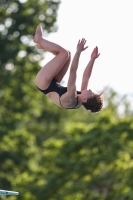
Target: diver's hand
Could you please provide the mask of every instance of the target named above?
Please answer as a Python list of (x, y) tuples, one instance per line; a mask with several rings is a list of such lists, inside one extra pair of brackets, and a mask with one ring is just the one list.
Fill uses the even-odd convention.
[(100, 53), (98, 53), (98, 47), (96, 46), (92, 52), (91, 57), (91, 59), (95, 59), (99, 57)]
[(88, 48), (88, 46), (85, 47), (86, 41), (83, 37), (82, 39), (78, 41), (77, 48), (77, 55), (79, 53), (80, 55), (80, 53)]

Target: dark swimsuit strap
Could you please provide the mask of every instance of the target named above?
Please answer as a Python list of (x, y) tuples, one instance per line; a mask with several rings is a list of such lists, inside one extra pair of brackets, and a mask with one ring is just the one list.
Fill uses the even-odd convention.
[[(76, 109), (76, 107), (78, 104), (78, 98), (77, 96), (77, 101), (75, 106), (71, 108), (67, 108), (63, 107), (61, 103), (60, 97), (59, 95), (59, 100), (61, 107), (65, 108), (66, 109)], [(77, 106), (77, 108), (78, 108), (78, 107)]]

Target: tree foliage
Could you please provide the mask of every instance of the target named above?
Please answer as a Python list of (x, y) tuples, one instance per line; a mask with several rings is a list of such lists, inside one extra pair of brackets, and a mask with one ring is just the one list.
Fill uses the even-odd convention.
[[(67, 110), (60, 108), (55, 105), (36, 89), (34, 82), (35, 75), (39, 69), (39, 61), (43, 58), (44, 54), (36, 49), (31, 42), (34, 34), (35, 28), (40, 22), (48, 33), (56, 30), (56, 19), (59, 2), (54, 0), (24, 1), (5, 1), (1, 0), (0, 13), (0, 38), (0, 67), (1, 65), (0, 76), (1, 80), (0, 85), (0, 189), (20, 191), (20, 195), (7, 197), (3, 199), (16, 200), (36, 200), (40, 199), (55, 200), (119, 200), (132, 200), (133, 196), (132, 192), (133, 182), (131, 178), (133, 173), (133, 135), (133, 119), (130, 104), (125, 96), (120, 98), (118, 94), (112, 90), (108, 90), (105, 97), (105, 107), (99, 114), (92, 114), (81, 108), (74, 110)], [(120, 106), (123, 106), (123, 116), (120, 112)]]

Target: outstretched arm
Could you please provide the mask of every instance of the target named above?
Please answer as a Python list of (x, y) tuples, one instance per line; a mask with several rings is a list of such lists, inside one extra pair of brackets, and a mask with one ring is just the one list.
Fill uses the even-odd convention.
[(95, 60), (95, 59), (99, 57), (100, 53), (98, 53), (98, 47), (96, 46), (93, 51), (91, 55), (91, 58), (89, 62), (84, 71), (82, 80), (81, 91), (87, 89), (89, 81), (92, 71)]
[(71, 96), (72, 94), (75, 95), (76, 87), (76, 74), (79, 62), (79, 60), (81, 52), (88, 48), (88, 46), (86, 47), (84, 47), (86, 43), (86, 41), (83, 37), (83, 39), (78, 41), (77, 48), (76, 52), (72, 61), (72, 63), (70, 69), (70, 73), (67, 86), (67, 91), (70, 95)]

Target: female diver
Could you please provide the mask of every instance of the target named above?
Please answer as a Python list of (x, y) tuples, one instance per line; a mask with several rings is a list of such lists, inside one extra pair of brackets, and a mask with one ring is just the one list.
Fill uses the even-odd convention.
[(85, 47), (86, 41), (84, 38), (78, 41), (76, 52), (74, 56), (71, 64), (69, 77), (67, 85), (67, 87), (63, 87), (60, 83), (62, 80), (68, 69), (70, 63), (71, 57), (71, 56), (70, 52), (59, 45), (49, 41), (43, 38), (42, 33), (42, 28), (40, 24), (39, 26), (37, 26), (34, 38), (34, 44), (35, 42), (37, 44), (37, 48), (42, 49), (51, 53), (55, 55), (55, 57), (44, 66), (38, 73), (35, 80), (36, 85), (38, 89), (42, 92), (49, 98), (58, 106), (62, 107), (66, 109), (75, 109), (80, 107), (83, 106), (88, 110), (92, 112), (98, 112), (102, 109), (103, 103), (103, 90), (100, 94), (96, 94), (94, 93), (89, 89), (90, 90), (87, 89), (93, 66), (96, 58), (98, 58), (100, 54), (98, 52), (98, 47), (95, 47), (91, 55), (91, 56), (90, 60), (85, 69), (83, 74), (81, 88), (81, 92), (77, 91), (76, 88), (76, 74), (78, 66), (80, 56), (82, 51), (87, 50), (88, 46)]

